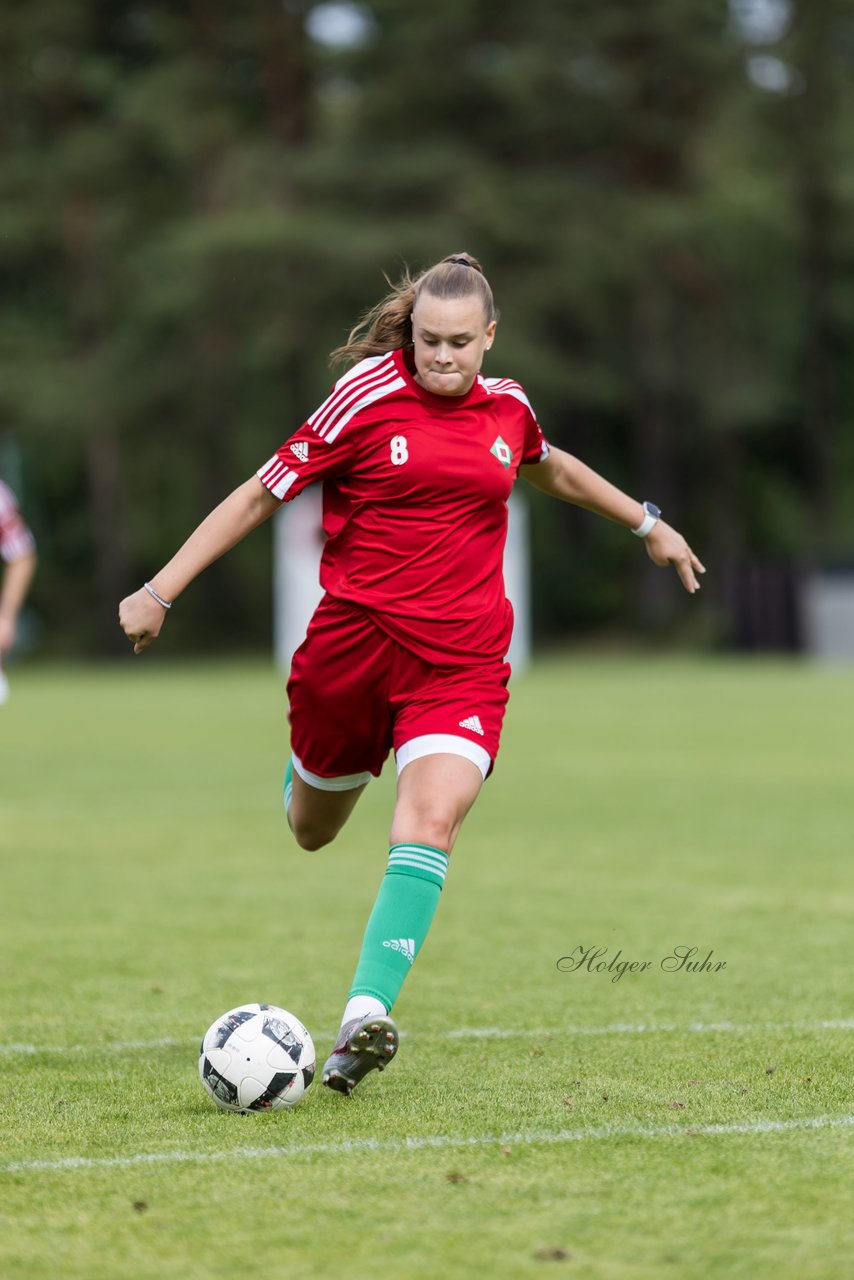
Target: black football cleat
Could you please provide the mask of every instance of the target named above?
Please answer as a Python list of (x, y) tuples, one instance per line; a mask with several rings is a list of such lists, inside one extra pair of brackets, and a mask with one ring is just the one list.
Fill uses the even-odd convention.
[(341, 1028), (337, 1042), (324, 1067), (321, 1083), (332, 1089), (348, 1096), (368, 1072), (374, 1069), (381, 1071), (396, 1055), (399, 1045), (399, 1034), (395, 1023), (389, 1016), (370, 1016), (353, 1019)]

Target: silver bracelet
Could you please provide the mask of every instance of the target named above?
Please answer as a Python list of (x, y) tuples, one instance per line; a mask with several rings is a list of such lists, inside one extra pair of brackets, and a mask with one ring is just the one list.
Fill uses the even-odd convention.
[(150, 583), (146, 581), (143, 585), (145, 590), (163, 607), (168, 610), (172, 608), (172, 604), (161, 597), (156, 590), (152, 587)]

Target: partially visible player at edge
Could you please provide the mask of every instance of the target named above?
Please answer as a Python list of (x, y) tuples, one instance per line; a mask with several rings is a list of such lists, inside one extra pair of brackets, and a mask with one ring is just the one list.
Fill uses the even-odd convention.
[(14, 646), (19, 615), (27, 594), (37, 563), (35, 543), (31, 532), (21, 516), (14, 493), (0, 480), (0, 558), (5, 562), (0, 589), (0, 704), (7, 702), (9, 691), (8, 682), (3, 669), (4, 658)]
[(572, 456), (546, 443), (523, 388), (509, 379), (482, 377), (480, 364), (495, 340), (497, 316), (490, 287), (474, 257), (456, 253), (414, 279), (408, 275), (361, 320), (332, 358), (354, 362), (316, 412), (261, 468), (208, 516), (168, 564), (120, 605), (119, 622), (138, 654), (158, 636), (170, 605), (202, 570), (314, 481), (323, 480), (325, 545), (320, 575), (325, 594), (294, 657), (288, 686), (292, 755), (285, 774), (284, 803), (289, 824), (301, 848), (316, 851), (337, 836), (371, 776), (378, 776), (389, 748), (395, 751), (398, 780), (387, 867), (367, 928), (336, 1044), (324, 1068), (323, 1083), (347, 1095), (372, 1067), (383, 1068), (398, 1050), (398, 1031), (389, 1014), (431, 924), (457, 835), (496, 758), (507, 695), (512, 611), (505, 597), (502, 567), (509, 495), (518, 474), (540, 490), (622, 524), (643, 539), (654, 563), (674, 566), (687, 592), (696, 592), (703, 567), (682, 536), (660, 518), (658, 508), (628, 496)]

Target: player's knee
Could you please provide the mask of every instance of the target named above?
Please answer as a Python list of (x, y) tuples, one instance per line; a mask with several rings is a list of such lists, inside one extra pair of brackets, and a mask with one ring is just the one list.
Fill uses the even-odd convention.
[(422, 811), (406, 815), (396, 815), (392, 836), (392, 843), (404, 840), (411, 840), (449, 853), (453, 845), (458, 824), (454, 819), (439, 812)]
[(422, 829), (421, 842), (438, 849), (448, 851), (453, 843), (453, 831), (454, 825), (450, 820), (439, 817), (435, 817), (422, 822)]
[(294, 820), (292, 815), (290, 823), (291, 829), (297, 843), (301, 849), (311, 852), (317, 851), (332, 842), (337, 832), (328, 828), (311, 823)]

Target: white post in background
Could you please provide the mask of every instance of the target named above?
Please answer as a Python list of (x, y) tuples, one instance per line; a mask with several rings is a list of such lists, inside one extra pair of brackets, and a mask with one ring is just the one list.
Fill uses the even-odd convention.
[(812, 571), (803, 585), (801, 603), (805, 635), (805, 649), (811, 657), (824, 662), (854, 662), (854, 571)]
[(274, 542), (273, 571), (274, 653), (277, 666), (285, 672), (289, 669), (293, 654), (304, 638), (312, 614), (323, 595), (319, 582), (319, 566), (323, 544), (321, 485), (309, 486), (294, 502), (283, 503), (282, 508), (273, 518)]
[[(303, 492), (296, 501), (283, 504), (283, 508), (273, 519), (274, 541), (274, 655), (278, 668), (288, 670), (294, 651), (304, 639), (309, 620), (323, 594), (319, 584), (319, 566), (323, 543), (321, 486), (313, 485)], [(530, 660), (531, 639), (528, 510), (525, 502), (511, 494), (509, 505), (509, 526), (504, 558), (505, 588), (514, 610), (515, 624), (508, 658), (517, 674), (524, 670)]]
[(514, 626), (508, 658), (515, 674), (521, 674), (530, 663), (531, 651), (531, 612), (529, 510), (525, 501), (512, 492), (508, 504), (509, 519), (503, 566), (506, 593), (514, 610)]

